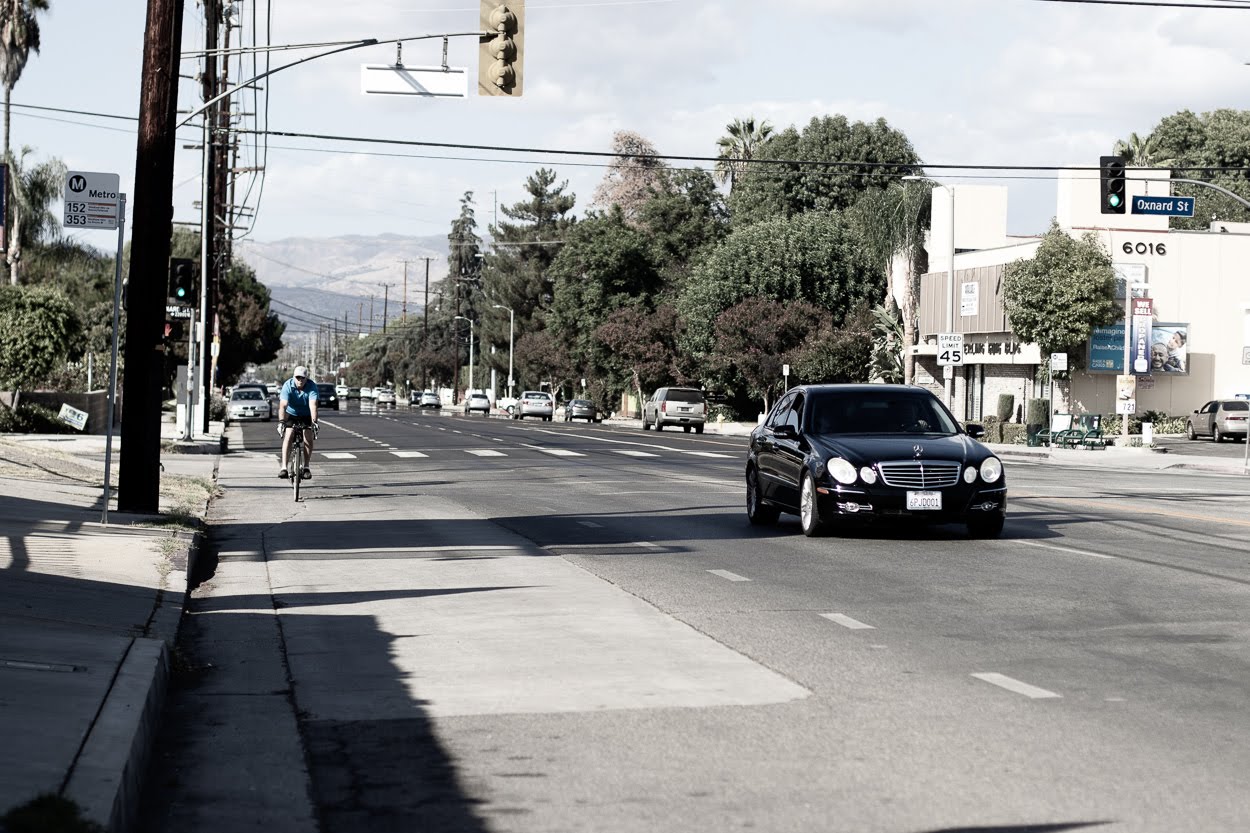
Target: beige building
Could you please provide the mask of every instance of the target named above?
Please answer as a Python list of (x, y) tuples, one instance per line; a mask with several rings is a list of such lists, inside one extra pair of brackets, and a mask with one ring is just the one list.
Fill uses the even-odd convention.
[[(1213, 222), (1207, 232), (1168, 231), (1168, 217), (1130, 214), (1101, 215), (1098, 175), (1093, 171), (1064, 176), (1058, 181), (1056, 218), (1061, 228), (1076, 237), (1092, 231), (1111, 254), (1118, 270), (1137, 286), (1133, 294), (1152, 299), (1157, 357), (1152, 369), (1137, 376), (1137, 409), (1184, 416), (1214, 397), (1250, 396), (1250, 224)], [(1042, 357), (1036, 344), (1023, 343), (1012, 334), (1002, 303), (1003, 265), (1035, 254), (1040, 237), (1010, 237), (1006, 232), (1007, 188), (957, 185), (934, 189), (931, 236), (927, 244), (931, 272), (921, 277), (916, 381), (945, 396), (943, 368), (937, 365), (937, 335), (946, 331), (964, 334), (965, 362), (953, 370), (949, 403), (957, 417), (975, 420), (994, 413), (999, 393), (1013, 393), (1018, 409), (1030, 398), (1049, 396), (1048, 388), (1034, 383)], [(1088, 352), (1080, 358), (1087, 370), (1072, 373), (1070, 382), (1055, 382), (1055, 408), (1064, 412), (1114, 414), (1117, 374), (1123, 363), (1121, 333), (1100, 332), (1095, 340), (1096, 361), (1090, 366)], [(1170, 183), (1143, 181), (1143, 177), (1167, 178), (1167, 172), (1129, 169), (1128, 196), (1168, 196)], [(1201, 186), (1176, 183), (1175, 193), (1192, 196)], [(952, 247), (954, 251), (954, 282), (949, 281)], [(1166, 338), (1171, 342), (1171, 354), (1163, 353)]]

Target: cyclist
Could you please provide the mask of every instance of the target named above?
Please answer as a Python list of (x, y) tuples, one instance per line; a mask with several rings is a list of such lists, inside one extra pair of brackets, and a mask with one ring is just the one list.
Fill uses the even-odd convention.
[(306, 464), (300, 475), (306, 479), (312, 476), (307, 464), (311, 459), (317, 416), (318, 385), (309, 377), (306, 366), (296, 366), (292, 378), (286, 381), (281, 389), (279, 412), (282, 441), (280, 478), (288, 478), (288, 462), (295, 429), (302, 429), (306, 453)]

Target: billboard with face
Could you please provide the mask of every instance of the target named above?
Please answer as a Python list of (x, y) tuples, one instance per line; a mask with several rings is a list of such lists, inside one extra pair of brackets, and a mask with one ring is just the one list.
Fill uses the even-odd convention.
[[(1187, 350), (1189, 323), (1163, 323), (1153, 322), (1149, 330), (1149, 374), (1189, 374)], [(1124, 323), (1094, 329), (1089, 343), (1088, 369), (1090, 373), (1124, 374)], [(1135, 355), (1137, 344), (1130, 346)]]

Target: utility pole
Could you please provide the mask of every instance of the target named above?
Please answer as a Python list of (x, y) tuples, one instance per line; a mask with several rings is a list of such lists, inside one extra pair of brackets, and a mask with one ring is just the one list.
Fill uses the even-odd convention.
[(118, 512), (157, 513), (159, 490), (162, 385), (164, 378), (162, 339), (172, 226), (172, 191), (180, 43), (182, 38), (183, 0), (148, 0), (142, 68), (135, 173), (125, 361), (127, 370), (123, 387), (125, 406), (119, 464)]
[(371, 293), (369, 297), (370, 313), (370, 322), (369, 333), (372, 334), (374, 326), (375, 317), (374, 316), (374, 295)]
[(406, 319), (407, 313), (408, 272), (408, 264), (414, 262), (406, 259), (400, 261), (403, 265), (404, 269), (403, 274), (403, 291), (401, 307), (401, 317)]
[(425, 285), (423, 311), (423, 345), (426, 340), (428, 332), (428, 317), (429, 295), (429, 270), (431, 258), (425, 257)]
[(380, 283), (379, 286), (383, 287), (384, 291), (383, 319), (382, 322), (382, 332), (385, 333), (387, 328), (387, 313), (389, 289), (394, 284)]
[[(188, 355), (188, 374), (198, 382), (195, 391), (189, 391), (188, 404), (188, 431), (189, 435), (197, 431), (207, 433), (209, 426), (209, 406), (211, 402), (211, 384), (207, 370), (207, 328), (213, 278), (218, 257), (216, 242), (216, 217), (222, 194), (219, 158), (215, 143), (219, 104), (210, 107), (203, 113), (202, 184), (200, 236), (201, 241), (199, 314), (189, 323), (194, 332), (191, 343), (197, 348)], [(220, 13), (218, 0), (204, 0), (205, 28), (205, 60), (202, 76), (203, 101), (211, 101), (217, 94), (217, 50)]]

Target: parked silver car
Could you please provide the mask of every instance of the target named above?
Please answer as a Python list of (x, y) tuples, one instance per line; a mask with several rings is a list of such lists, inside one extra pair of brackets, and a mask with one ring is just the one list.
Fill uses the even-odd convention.
[(482, 392), (472, 392), (467, 395), (463, 402), (463, 411), (466, 416), (476, 411), (480, 412), (484, 415), (489, 415), (491, 404), (487, 395)]
[(245, 386), (234, 390), (227, 405), (227, 421), (263, 420), (268, 422), (271, 418), (271, 407), (267, 398), (260, 388), (252, 386)]
[(679, 425), (688, 433), (692, 428), (698, 433), (703, 433), (706, 415), (706, 407), (703, 392), (699, 389), (683, 387), (664, 387), (659, 389), (643, 405), (642, 426), (643, 430), (649, 430), (653, 425), (658, 432), (666, 426)]
[(1188, 439), (1193, 440), (1200, 436), (1210, 436), (1217, 444), (1227, 438), (1240, 438), (1244, 441), (1247, 437), (1248, 418), (1250, 418), (1250, 401), (1241, 399), (1210, 400), (1187, 419), (1186, 432)]

